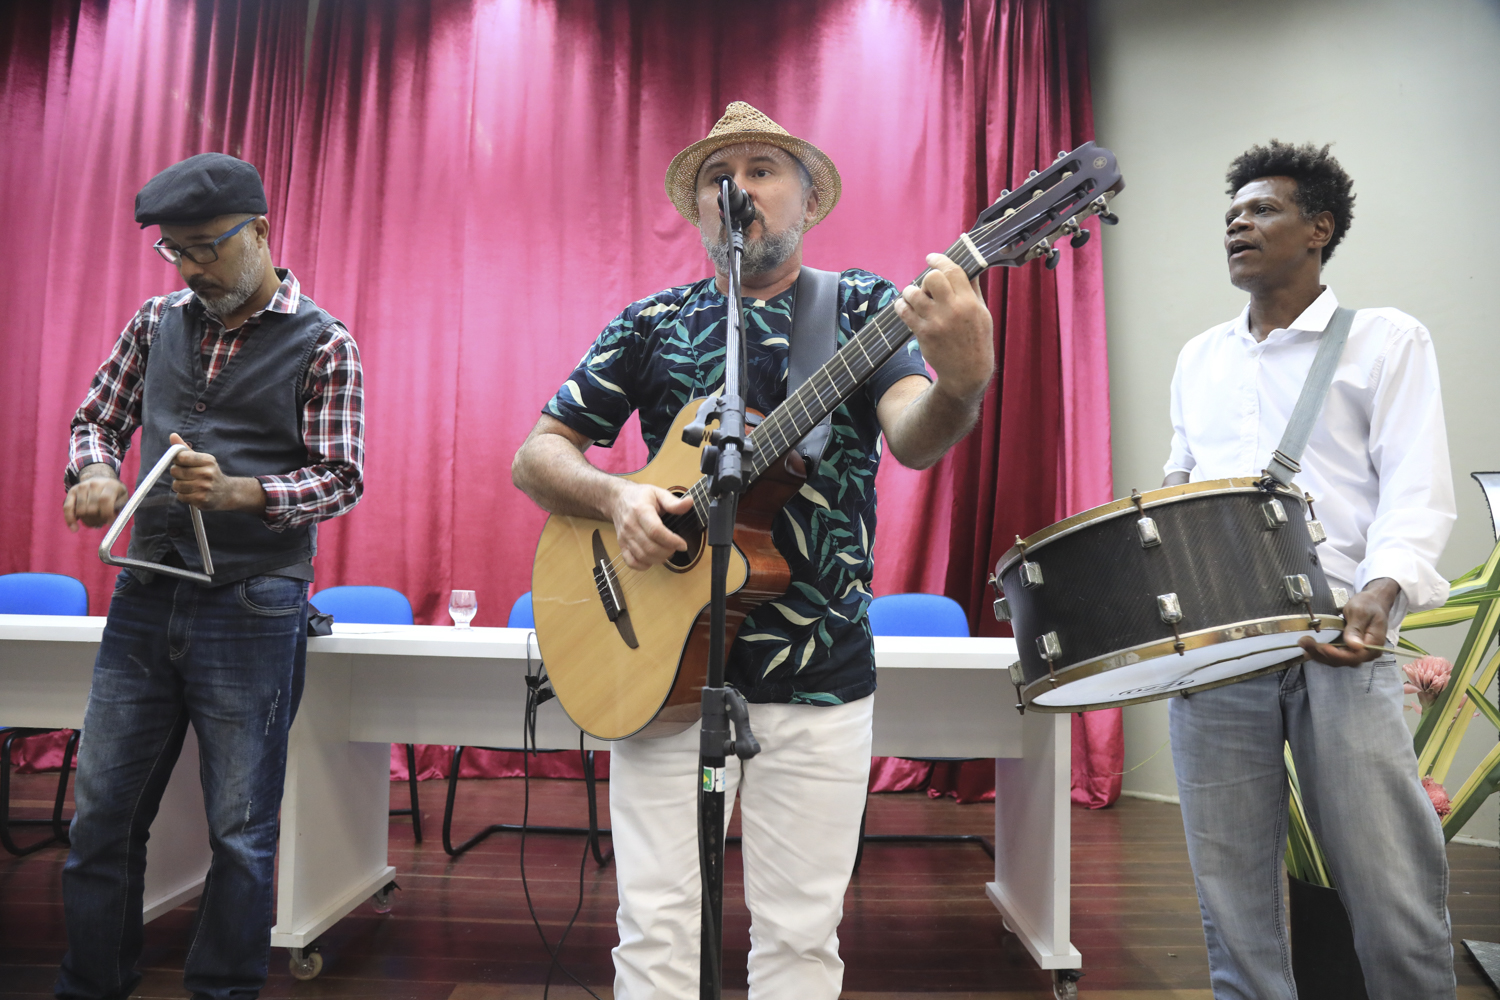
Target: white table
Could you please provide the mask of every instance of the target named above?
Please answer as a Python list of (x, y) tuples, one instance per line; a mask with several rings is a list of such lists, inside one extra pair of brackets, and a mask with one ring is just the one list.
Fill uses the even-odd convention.
[[(0, 722), (7, 726), (78, 729), (83, 725), (95, 658), (105, 622), (103, 617), (0, 615)], [(166, 787), (157, 817), (150, 828), (143, 906), (147, 922), (199, 895), (211, 856), (198, 769), (196, 737), (190, 726), (178, 762)]]
[[(299, 951), (396, 876), (387, 859), (390, 742), (519, 747), (525, 694), (527, 630), (422, 626), (335, 625), (335, 635), (309, 640), (306, 688), (291, 736), (282, 814), (276, 919), (272, 945)], [(1079, 969), (1082, 955), (1070, 944), (1070, 721), (1068, 715), (1017, 714), (1007, 668), (1016, 657), (1013, 639), (876, 638), (878, 678), (873, 749), (877, 755), (996, 758), (995, 878), (986, 893), (1043, 969)], [(105, 619), (0, 615), (0, 721), (14, 725), (72, 727), (81, 726), (91, 668)], [(197, 894), (209, 857), (199, 788), (190, 778), (194, 763), (186, 747), (152, 831), (147, 874), (147, 920)], [(554, 699), (538, 711), (538, 746), (576, 748), (579, 734)], [(588, 740), (589, 747), (606, 750), (609, 744)]]

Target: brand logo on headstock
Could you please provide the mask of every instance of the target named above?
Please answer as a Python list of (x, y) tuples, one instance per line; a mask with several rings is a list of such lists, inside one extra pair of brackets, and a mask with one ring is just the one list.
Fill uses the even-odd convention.
[(1100, 156), (1093, 159), (1093, 167), (1096, 169), (1101, 169), (1107, 164), (1107, 157)]

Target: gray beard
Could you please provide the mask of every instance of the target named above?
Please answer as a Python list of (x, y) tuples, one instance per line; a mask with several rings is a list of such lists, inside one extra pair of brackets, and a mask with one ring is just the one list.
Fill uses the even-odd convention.
[[(756, 277), (770, 273), (785, 263), (800, 245), (802, 234), (796, 227), (776, 233), (769, 233), (757, 239), (746, 240), (741, 259), (741, 277)], [(728, 239), (728, 232), (725, 228), (723, 241), (713, 241), (704, 233), (700, 238), (705, 250), (720, 274), (729, 274), (731, 249)], [(757, 211), (757, 216), (764, 226), (764, 220)]]
[(241, 272), (234, 285), (222, 295), (208, 296), (194, 292), (207, 312), (217, 317), (221, 318), (231, 315), (247, 303), (259, 288), (261, 283), (261, 274), (258, 267), (251, 266)]

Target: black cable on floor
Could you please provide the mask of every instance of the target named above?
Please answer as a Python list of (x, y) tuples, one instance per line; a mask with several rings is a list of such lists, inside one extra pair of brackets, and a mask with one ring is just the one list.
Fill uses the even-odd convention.
[[(560, 953), (581, 911), (584, 892), (584, 875), (590, 842), (585, 842), (580, 862), (578, 900), (574, 912), (555, 949), (551, 946), (539, 921), (529, 889), (525, 869), (525, 854), (529, 812), (529, 760), (537, 751), (536, 731), (538, 706), (555, 696), (547, 681), (544, 665), (539, 662), (534, 674), (530, 653), (532, 633), (527, 638), (527, 692), (523, 721), (523, 815), (521, 827), (520, 866), (521, 881), (531, 918), (550, 960), (544, 985), (543, 1000), (547, 1000), (554, 969), (560, 969), (576, 984), (596, 1000), (603, 1000), (560, 961)], [(584, 753), (584, 734), (580, 731), (580, 754)]]

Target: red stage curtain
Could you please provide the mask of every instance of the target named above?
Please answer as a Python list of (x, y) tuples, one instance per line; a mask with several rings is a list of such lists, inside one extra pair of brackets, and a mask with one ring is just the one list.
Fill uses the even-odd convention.
[[(69, 536), (60, 517), (69, 420), (124, 325), (146, 297), (180, 287), (175, 271), (149, 249), (159, 234), (133, 223), (134, 196), (146, 179), (176, 161), (207, 150), (223, 150), (256, 163), (265, 178), (273, 220), (282, 217), (294, 111), (299, 101), (306, 4), (208, 3), (85, 0), (80, 3), (12, 3), (0, 8), (0, 136), (0, 267), (7, 276), (1, 287), (0, 445), (8, 487), (0, 492), (0, 572), (39, 571), (66, 573), (86, 582), (94, 614), (106, 609), (115, 572), (97, 560), (98, 532)], [(126, 480), (134, 482), (135, 454), (132, 450)]]
[[(979, 426), (945, 459), (953, 477), (946, 592), (967, 607), (976, 634), (1010, 634), (990, 613), (993, 594), (985, 580), (1014, 539), (1112, 498), (1108, 373), (1099, 224), (1093, 239), (1080, 250), (1064, 249), (1057, 268), (994, 269), (985, 275), (987, 298), (995, 318), (1000, 374), (987, 399)], [(968, 3), (964, 35), (964, 106), (972, 125), (964, 190), (974, 211), (998, 198), (1001, 188), (1015, 188), (1035, 166), (1094, 137), (1087, 57), (1087, 34), (1081, 6), (1067, 3)], [(1104, 807), (1119, 798), (1123, 740), (1121, 711), (1116, 709), (1073, 716), (1073, 799), (1092, 808)], [(988, 761), (963, 765), (964, 778), (954, 780), (960, 800), (974, 800), (973, 788), (994, 785)]]
[[(369, 456), (364, 503), (322, 530), (317, 587), (351, 583), (389, 585), (409, 595), (419, 622), (444, 623), (447, 591), (458, 586), (480, 592), (478, 624), (503, 625), (511, 602), (529, 587), (531, 551), (544, 516), (509, 484), (508, 464), (542, 404), (603, 324), (628, 301), (707, 271), (695, 231), (677, 216), (661, 190), (666, 162), (710, 127), (729, 100), (746, 99), (830, 153), (844, 176), (843, 202), (807, 239), (809, 264), (865, 267), (901, 282), (922, 269), (924, 253), (949, 246), (988, 199), (1087, 134), (1090, 118), (1081, 9), (1071, 0), (831, 0), (774, 6), (650, 2), (321, 0), (310, 36), (303, 3), (256, 4), (245, 0), (82, 0), (78, 4), (10, 5), (0, 16), (0, 43), (7, 56), (0, 113), (7, 140), (0, 158), (7, 269), (0, 437), (25, 488), (0, 498), (0, 571), (52, 570), (84, 578), (96, 609), (105, 607), (111, 575), (93, 556), (92, 539), (64, 535), (58, 510), (67, 421), (118, 330), (143, 298), (176, 284), (129, 218), (133, 192), (157, 170), (188, 154), (218, 148), (255, 161), (268, 181), (276, 255), (359, 339), (366, 366)], [(947, 591), (982, 621), (983, 577), (999, 540), (1108, 495), (1108, 418), (1097, 242), (1048, 275), (1035, 266), (988, 286), (1003, 352), (1003, 412), (988, 406), (981, 431), (937, 470), (919, 475), (890, 462), (882, 469), (876, 592)], [(639, 467), (645, 449), (628, 431), (619, 447), (593, 455), (611, 471)]]

